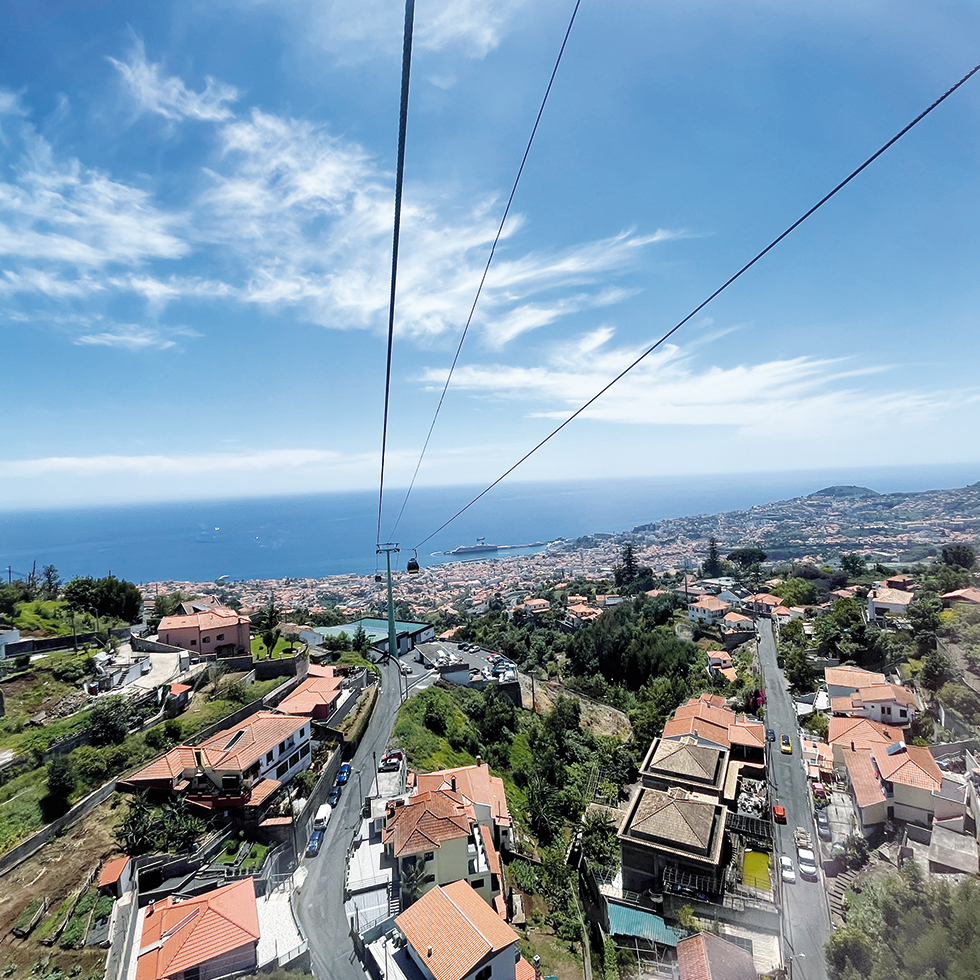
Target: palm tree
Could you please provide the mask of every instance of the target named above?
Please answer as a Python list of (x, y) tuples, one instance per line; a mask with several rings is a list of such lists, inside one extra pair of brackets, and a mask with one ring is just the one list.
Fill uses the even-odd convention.
[(414, 856), (405, 860), (401, 869), (400, 886), (400, 896), (403, 909), (408, 907), (421, 897), (422, 891), (426, 883), (426, 876), (425, 862), (421, 856)]

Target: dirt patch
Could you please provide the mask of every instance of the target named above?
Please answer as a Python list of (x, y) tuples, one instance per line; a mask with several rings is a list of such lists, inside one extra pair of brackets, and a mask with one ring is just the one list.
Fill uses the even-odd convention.
[(77, 890), (93, 870), (119, 851), (113, 834), (126, 809), (124, 804), (114, 809), (112, 797), (25, 861), (0, 877), (0, 968), (5, 974), (8, 964), (17, 967), (12, 978), (25, 977), (35, 964), (47, 964), (46, 973), (57, 967), (67, 974), (72, 967), (79, 966), (83, 977), (91, 973), (101, 974), (107, 953), (101, 949), (62, 950), (56, 945), (47, 948), (31, 936), (26, 939), (14, 938), (11, 930), (23, 910), (36, 898), (46, 898), (52, 913), (57, 911), (64, 901)]
[(530, 676), (519, 674), (522, 698), (522, 707), (527, 710), (535, 710), (539, 713), (549, 712), (558, 696), (562, 695), (577, 699), (581, 706), (581, 717), (580, 726), (589, 729), (598, 735), (608, 736), (617, 735), (624, 739), (630, 738), (632, 731), (631, 726), (627, 717), (623, 712), (567, 689), (557, 681), (534, 681), (534, 699), (532, 705), (532, 688)]

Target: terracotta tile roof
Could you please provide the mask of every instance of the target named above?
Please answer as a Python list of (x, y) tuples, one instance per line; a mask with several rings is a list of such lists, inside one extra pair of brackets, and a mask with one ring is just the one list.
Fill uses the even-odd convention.
[(472, 825), (477, 821), (472, 805), (468, 803), (459, 794), (448, 791), (437, 790), (418, 794), (402, 806), (392, 806), (387, 813), (382, 839), (385, 845), (391, 844), (395, 857), (405, 857), (436, 849), (447, 841), (469, 837)]
[(100, 872), (97, 884), (97, 888), (116, 883), (122, 876), (126, 868), (130, 862), (130, 857), (126, 856), (122, 856), (111, 861), (104, 865)]
[(340, 678), (340, 675), (334, 667), (326, 665), (308, 664), (307, 677), (317, 677), (330, 678), (335, 677)]
[(869, 671), (855, 667), (828, 667), (824, 669), (825, 680), (828, 685), (853, 688), (855, 691), (862, 687), (878, 685), (886, 683), (886, 679), (883, 674)]
[(511, 826), (512, 820), (507, 803), (503, 779), (491, 775), (489, 768), (484, 764), (417, 774), (417, 785), (420, 793), (431, 791), (437, 789), (452, 789), (452, 779), (456, 778), (456, 789), (464, 798), (472, 803), (489, 807), (495, 824)]
[(750, 952), (718, 936), (708, 933), (703, 933), (680, 940), (677, 945), (678, 980), (757, 980), (758, 975)]
[(980, 589), (972, 587), (962, 589), (953, 591), (942, 595), (941, 599), (957, 600), (966, 601), (971, 603), (980, 604)]
[(727, 725), (718, 725), (704, 718), (696, 715), (670, 719), (664, 724), (663, 735), (664, 739), (693, 735), (715, 744), (726, 748), (730, 747), (729, 729)]
[(126, 782), (168, 782), (172, 784), (180, 777), (185, 770), (196, 768), (193, 748), (189, 746), (177, 746), (127, 778)]
[(907, 591), (884, 587), (870, 590), (868, 599), (872, 602), (878, 602), (886, 604), (907, 607), (914, 597), (913, 593)]
[(758, 593), (749, 597), (744, 601), (747, 603), (760, 604), (773, 607), (781, 605), (782, 600), (778, 597), (768, 593)]
[(701, 702), (716, 707), (726, 707), (726, 699), (721, 694), (710, 693), (704, 692), (697, 698), (693, 698), (687, 703), (694, 703)]
[(173, 788), (185, 772), (198, 770), (197, 755), (199, 751), (203, 767), (243, 772), (273, 748), (308, 724), (308, 719), (259, 710), (236, 727), (217, 733), (199, 746), (177, 746), (127, 778), (128, 783), (148, 783), (169, 782)]
[(746, 746), (764, 747), (766, 743), (765, 727), (762, 723), (749, 721), (736, 716), (736, 720), (729, 728), (729, 737), (732, 744), (738, 744)]
[(342, 687), (342, 678), (331, 675), (327, 676), (309, 676), (279, 704), (279, 710), (287, 714), (311, 716), (322, 706), (325, 706), (325, 711), (330, 711), (339, 699)]
[(737, 680), (737, 671), (734, 667), (728, 666), (730, 667), (721, 667), (718, 671), (724, 678), (733, 684)]
[(875, 744), (885, 744), (903, 739), (903, 734), (900, 729), (887, 726), (862, 718), (830, 717), (829, 721), (828, 744), (849, 744), (853, 741), (856, 748), (867, 748)]
[(791, 616), (791, 610), (783, 605), (779, 605), (774, 607), (772, 611), (773, 615), (782, 616)]
[(843, 752), (845, 764), (858, 807), (864, 808), (884, 801), (885, 797), (869, 752), (865, 750), (852, 750), (846, 747)]
[(940, 790), (943, 782), (942, 775), (929, 749), (923, 746), (907, 746), (902, 750), (889, 755), (886, 747), (877, 746), (871, 748), (870, 752), (883, 779), (901, 785), (932, 791)]
[(729, 612), (723, 617), (723, 621), (727, 623), (733, 623), (746, 622), (750, 623), (754, 621), (750, 617), (734, 612)]
[(844, 695), (846, 696), (835, 697), (831, 699), (831, 708), (832, 712), (846, 714), (856, 709), (853, 695)]
[(170, 688), (170, 694), (176, 697), (183, 693), (188, 692), (192, 690), (192, 686), (187, 684), (173, 683)]
[(662, 739), (645, 771), (662, 771), (699, 780), (706, 780), (710, 783), (714, 782), (718, 769), (719, 757), (723, 757), (722, 750), (699, 745), (691, 741), (675, 741)]
[(260, 805), (268, 799), (281, 787), (282, 783), (278, 780), (271, 778), (262, 778), (256, 785), (252, 787), (248, 802), (249, 806), (255, 807)]
[(244, 770), (283, 741), (293, 735), (309, 723), (306, 718), (290, 716), (267, 711), (259, 711), (242, 722), (240, 726), (229, 728), (202, 742), (200, 747), (209, 766), (217, 768)]
[(522, 955), (515, 965), (515, 980), (535, 980), (536, 975), (533, 966)]
[(494, 845), (492, 831), (484, 825), (479, 825), (479, 830), (487, 856), (488, 863), (491, 873), (497, 875), (498, 877), (502, 875), (502, 869), (499, 855)]
[(188, 615), (167, 616), (162, 619), (158, 628), (158, 632), (189, 627), (194, 627), (204, 630), (225, 627), (236, 626), (240, 623), (250, 623), (248, 617), (241, 616), (233, 610), (222, 607), (216, 607), (212, 609)]
[(702, 609), (713, 612), (720, 612), (731, 608), (730, 604), (710, 595), (705, 595), (698, 598), (696, 602), (689, 604), (689, 609)]
[(914, 694), (902, 686), (891, 683), (858, 689), (856, 697), (864, 702), (871, 701), (889, 701), (893, 700), (900, 704), (915, 707), (917, 703)]
[(445, 886), (436, 886), (396, 918), (395, 922), (435, 980), (461, 980), (496, 953), (518, 942), (518, 936), (464, 879)]
[(644, 788), (640, 790), (637, 802), (625, 819), (628, 824), (623, 830), (623, 835), (636, 841), (658, 844), (669, 850), (698, 855), (703, 859), (715, 863), (719, 862), (724, 832), (724, 818), (720, 817), (720, 827), (717, 812), (720, 808), (715, 800), (674, 787), (667, 791)]
[(162, 980), (213, 960), (234, 950), (257, 943), (260, 933), (253, 879), (248, 877), (240, 882), (222, 887), (197, 898), (176, 902), (171, 896), (158, 903), (145, 914), (136, 976), (136, 980)]

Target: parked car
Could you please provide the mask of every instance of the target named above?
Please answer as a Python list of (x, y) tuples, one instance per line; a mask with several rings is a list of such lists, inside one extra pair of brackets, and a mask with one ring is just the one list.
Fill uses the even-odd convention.
[(314, 857), (318, 854), (322, 844), (324, 836), (324, 830), (314, 830), (309, 841), (306, 853), (306, 857)]
[(344, 763), (338, 771), (336, 779), (336, 784), (341, 786), (347, 783), (350, 778), (352, 772), (352, 768), (350, 764)]
[(775, 731), (771, 728), (767, 728), (767, 739), (770, 743), (775, 741)]
[(816, 811), (816, 824), (818, 836), (825, 841), (832, 841), (832, 833), (829, 818), (826, 811), (823, 808)]
[(782, 881), (795, 884), (796, 876), (792, 860), (787, 855), (781, 855), (779, 860), (780, 866), (780, 870)]
[(408, 675), (412, 673), (412, 668), (410, 664), (403, 662), (399, 662), (399, 668), (402, 674)]
[(773, 818), (775, 822), (785, 824), (787, 821), (786, 811), (784, 806), (777, 804), (773, 806)]
[(780, 738), (780, 749), (783, 754), (792, 754), (792, 744), (788, 735), (784, 734)]
[(459, 650), (464, 650), (464, 651), (469, 649), (469, 642), (461, 642), (457, 645)]
[(797, 855), (800, 873), (802, 877), (809, 879), (814, 881), (818, 879), (818, 874), (814, 852), (806, 848), (799, 848)]
[(342, 795), (343, 787), (335, 785), (330, 791), (327, 798), (328, 804), (333, 807), (336, 807)]

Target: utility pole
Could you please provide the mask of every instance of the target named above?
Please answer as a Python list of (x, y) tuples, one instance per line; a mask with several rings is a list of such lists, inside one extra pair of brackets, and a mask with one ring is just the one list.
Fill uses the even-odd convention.
[(398, 685), (399, 703), (403, 703), (401, 677), (401, 673), (398, 659), (397, 638), (395, 623), (393, 601), (393, 592), (391, 570), (391, 554), (400, 552), (397, 543), (378, 544), (377, 554), (385, 554), (386, 559), (387, 583), (388, 640), (388, 657), (390, 661), (393, 656), (395, 661), (396, 671), (396, 681)]

